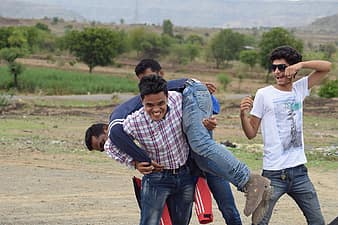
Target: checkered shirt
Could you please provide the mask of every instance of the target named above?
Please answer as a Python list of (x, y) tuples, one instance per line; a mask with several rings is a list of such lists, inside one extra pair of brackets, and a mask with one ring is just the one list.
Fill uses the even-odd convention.
[(168, 97), (168, 110), (164, 118), (159, 121), (153, 121), (143, 108), (128, 116), (124, 121), (123, 125), (124, 131), (138, 141), (141, 146), (149, 155), (151, 159), (164, 166), (165, 169), (175, 169), (185, 164), (187, 160), (189, 152), (189, 147), (182, 129), (182, 94), (175, 92), (169, 92)]

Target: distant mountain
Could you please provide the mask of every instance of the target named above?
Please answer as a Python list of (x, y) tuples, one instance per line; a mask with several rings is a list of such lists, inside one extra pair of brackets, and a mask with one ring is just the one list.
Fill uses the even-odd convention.
[(85, 19), (75, 12), (58, 5), (38, 3), (28, 2), (21, 0), (0, 0), (0, 17), (17, 18), (25, 18), (29, 19), (34, 18), (42, 18), (46, 16), (51, 18), (56, 17), (63, 18), (67, 20), (74, 20), (72, 19), (81, 20)]
[(328, 33), (338, 33), (338, 14), (335, 15), (322, 18), (319, 19), (310, 24), (307, 28), (308, 28), (313, 31), (323, 32)]
[[(138, 23), (161, 24), (164, 19), (169, 19), (177, 26), (206, 27), (264, 27), (282, 26), (285, 27), (295, 27), (307, 25), (319, 18), (338, 14), (338, 0), (324, 0), (320, 1), (306, 0), (294, 0), (290, 1), (282, 0), (277, 1), (273, 0), (183, 0), (76, 0), (0, 0), (0, 16), (30, 18), (40, 18), (44, 16), (50, 17), (57, 16), (65, 18), (65, 16), (83, 18), (89, 21), (98, 21), (108, 23), (113, 22), (118, 24), (122, 18), (125, 23)], [(10, 5), (16, 5), (16, 10), (11, 9), (8, 5), (12, 2), (17, 2)]]

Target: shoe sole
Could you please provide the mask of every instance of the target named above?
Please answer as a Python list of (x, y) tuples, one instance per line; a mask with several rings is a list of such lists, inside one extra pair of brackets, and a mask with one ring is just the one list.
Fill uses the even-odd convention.
[[(265, 192), (269, 190), (271, 188), (270, 183), (271, 185), (271, 181), (267, 178), (263, 177), (264, 178), (263, 182), (262, 182), (264, 186), (264, 190), (262, 196), (262, 198), (259, 200), (258, 201), (257, 205), (255, 206), (253, 210), (248, 212), (244, 210), (244, 215), (249, 216), (254, 212), (262, 200), (263, 196)], [(247, 195), (246, 196), (247, 198)]]
[[(262, 200), (259, 204), (255, 210), (252, 215), (252, 223), (253, 225), (257, 225), (260, 221), (261, 222), (269, 207), (269, 202), (272, 196), (273, 192), (273, 187), (271, 186), (270, 185), (268, 189), (264, 191), (262, 198)], [(259, 209), (261, 208), (259, 207), (263, 207), (263, 209), (261, 210), (256, 210)]]

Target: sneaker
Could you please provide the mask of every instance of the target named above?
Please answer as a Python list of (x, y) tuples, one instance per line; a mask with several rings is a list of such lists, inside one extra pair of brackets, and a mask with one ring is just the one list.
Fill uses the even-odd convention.
[(244, 192), (246, 193), (246, 202), (245, 206), (244, 213), (247, 216), (251, 215), (253, 212), (257, 207), (261, 201), (265, 190), (266, 190), (270, 189), (270, 185), (271, 181), (268, 179), (260, 175), (254, 174), (252, 174), (249, 179), (244, 188)]
[(261, 202), (259, 204), (255, 210), (254, 211), (252, 215), (252, 223), (253, 225), (257, 225), (260, 221), (261, 222), (266, 212), (268, 211), (269, 205), (270, 200), (273, 193), (273, 187), (268, 188), (270, 189), (264, 191)]

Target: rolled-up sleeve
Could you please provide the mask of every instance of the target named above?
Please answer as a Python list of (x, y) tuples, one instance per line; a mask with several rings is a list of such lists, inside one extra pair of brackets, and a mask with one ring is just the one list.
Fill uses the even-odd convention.
[(119, 149), (111, 142), (109, 138), (108, 138), (106, 142), (105, 141), (104, 149), (108, 156), (120, 163), (130, 168), (134, 168), (133, 162), (133, 158), (131, 157), (127, 154), (123, 152)]

